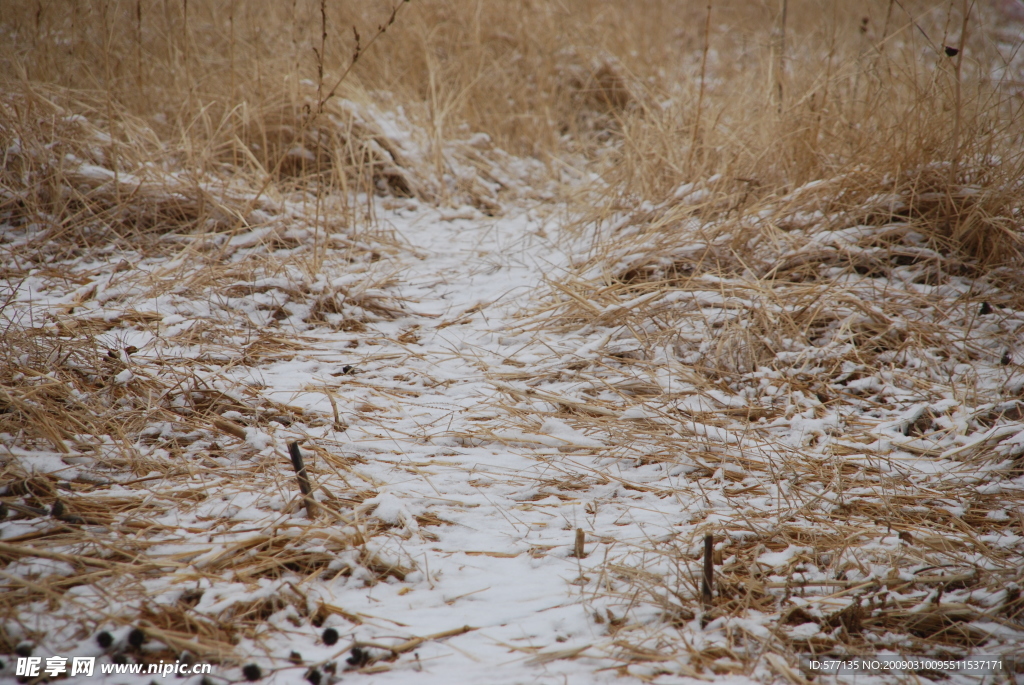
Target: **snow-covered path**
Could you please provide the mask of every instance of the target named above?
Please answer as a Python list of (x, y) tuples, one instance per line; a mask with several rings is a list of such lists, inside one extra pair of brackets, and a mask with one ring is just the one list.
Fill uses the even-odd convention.
[[(417, 671), (417, 683), (601, 682), (598, 662), (586, 658), (587, 649), (609, 638), (596, 632), (579, 579), (592, 564), (573, 555), (577, 527), (587, 528), (586, 502), (575, 495), (588, 485), (584, 469), (567, 468), (559, 448), (541, 445), (536, 450), (507, 448), (494, 437), (495, 378), (520, 372), (530, 360), (531, 336), (517, 334), (512, 314), (560, 259), (541, 220), (526, 212), (497, 221), (476, 219), (442, 220), (435, 210), (390, 218), (417, 253), (402, 272), (399, 292), (415, 315), (375, 325), (372, 331), (326, 338), (313, 353), (320, 365), (311, 373), (296, 372), (295, 361), (264, 369), (263, 380), (272, 396), (296, 406), (316, 401), (318, 411), (331, 411), (324, 396), (300, 392), (314, 379), (331, 387), (348, 430), (335, 437), (345, 450), (367, 459), (357, 470), (365, 479), (378, 483), (378, 495), (360, 507), (402, 532), (386, 552), (412, 560), (418, 569), (401, 583), (392, 581), (367, 587), (353, 578), (319, 587), (323, 601), (352, 613), (376, 617), (358, 626), (334, 616), (323, 625), (336, 627), (342, 636), (338, 646), (301, 651), (307, 662), (333, 658), (350, 640), (388, 644), (409, 636), (424, 636), (468, 625), (475, 631), (426, 644), (375, 676), (374, 682), (410, 682), (409, 668)], [(553, 445), (573, 443), (573, 432), (566, 425), (549, 422)], [(349, 374), (338, 373), (345, 363), (355, 368)], [(595, 547), (592, 537), (584, 544), (589, 553)]]

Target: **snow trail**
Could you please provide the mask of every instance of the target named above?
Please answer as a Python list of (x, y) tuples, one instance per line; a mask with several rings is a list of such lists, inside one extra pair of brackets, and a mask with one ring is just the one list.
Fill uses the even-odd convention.
[[(514, 312), (561, 259), (547, 232), (553, 230), (541, 216), (526, 210), (499, 220), (445, 218), (440, 211), (393, 212), (387, 219), (419, 255), (409, 259), (396, 290), (414, 314), (372, 326), (375, 330), (317, 344), (316, 383), (329, 379), (347, 428), (341, 448), (367, 458), (359, 474), (380, 484), (378, 496), (363, 503), (365, 511), (401, 530), (397, 543), (383, 552), (411, 559), (418, 568), (402, 582), (384, 582), (369, 588), (350, 580), (321, 587), (322, 600), (351, 612), (379, 617), (356, 627), (336, 616), (323, 625), (337, 627), (344, 639), (388, 644), (397, 636), (434, 634), (467, 625), (476, 630), (419, 647), (416, 658), (403, 657), (389, 672), (376, 674), (374, 682), (409, 682), (411, 667), (418, 683), (610, 682), (622, 676), (593, 673), (599, 662), (587, 659), (587, 649), (609, 639), (595, 631), (579, 581), (592, 563), (572, 556), (576, 528), (585, 525), (584, 502), (571, 494), (585, 479), (548, 463), (559, 449), (539, 444), (536, 450), (509, 449), (492, 437), (496, 418), (494, 376), (523, 369), (535, 341), (515, 330)], [(268, 393), (299, 407), (302, 388), (310, 383), (310, 374), (297, 371), (293, 362), (262, 369)], [(573, 430), (549, 421), (550, 444), (571, 444)], [(303, 655), (308, 661), (333, 658), (339, 650), (323, 647)], [(348, 375), (330, 371), (345, 364), (355, 367)], [(439, 526), (418, 525), (417, 519), (442, 520)], [(313, 408), (329, 412), (322, 399)], [(347, 347), (351, 338), (360, 342), (355, 350)]]

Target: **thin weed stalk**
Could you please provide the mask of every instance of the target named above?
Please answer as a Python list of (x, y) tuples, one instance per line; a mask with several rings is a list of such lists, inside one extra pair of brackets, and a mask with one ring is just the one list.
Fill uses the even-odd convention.
[(693, 161), (701, 131), (701, 122), (705, 93), (707, 70), (707, 60), (710, 43), (711, 22), (713, 2), (709, 0), (707, 4), (701, 60), (701, 67), (698, 98), (690, 148), (690, 167), (692, 173)]

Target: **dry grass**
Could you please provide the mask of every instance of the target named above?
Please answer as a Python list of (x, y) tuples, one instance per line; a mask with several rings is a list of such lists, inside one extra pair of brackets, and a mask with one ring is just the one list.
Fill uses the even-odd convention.
[[(1005, 651), (1000, 632), (1020, 630), (1019, 565), (992, 537), (1019, 528), (1020, 489), (1001, 486), (1021, 477), (1021, 418), (1020, 346), (1024, 251), (1019, 62), (989, 7), (972, 14), (966, 58), (946, 56), (941, 45), (956, 45), (963, 20), (956, 12), (886, 3), (790, 6), (788, 27), (763, 7), (715, 4), (705, 81), (689, 83), (621, 123), (621, 144), (606, 156), (605, 187), (590, 195), (595, 206), (578, 217), (579, 258), (567, 274), (556, 277), (522, 325), (554, 350), (566, 334), (590, 341), (583, 353), (554, 356), (539, 363), (544, 373), (508, 373), (494, 382), (507, 393), (508, 436), (544, 433), (544, 421), (560, 420), (606, 447), (566, 444), (561, 451), (594, 453), (599, 459), (551, 459), (547, 467), (621, 486), (614, 497), (675, 499), (682, 512), (643, 540), (607, 542), (604, 560), (581, 585), (609, 639), (604, 653), (642, 673), (753, 674), (764, 653), (782, 654), (796, 667), (798, 654), (963, 654), (973, 650)], [(712, 607), (700, 608), (701, 541), (708, 532), (716, 536), (717, 590)], [(599, 504), (628, 512), (612, 498), (588, 508), (599, 528)]]
[[(383, 292), (394, 276), (386, 258), (399, 250), (397, 238), (372, 222), (374, 192), (418, 193), (396, 146), (351, 102), (327, 102), (317, 124), (304, 126), (299, 111), (283, 118), (276, 91), (254, 119), (240, 101), (191, 99), (187, 76), (146, 85), (146, 75), (132, 74), (129, 95), (119, 89), (121, 71), (102, 68), (125, 60), (125, 31), (103, 21), (124, 21), (123, 7), (104, 5), (105, 16), (77, 3), (51, 27), (41, 6), (35, 41), (5, 43), (28, 54), (7, 53), (0, 118), (4, 162), (0, 177), (4, 296), (0, 375), (0, 429), (10, 457), (4, 460), (4, 516), (40, 530), (5, 540), (4, 652), (41, 637), (22, 618), (43, 610), (65, 617), (68, 633), (91, 634), (104, 628), (121, 637), (114, 647), (148, 663), (173, 655), (230, 662), (240, 641), (261, 639), (269, 616), (284, 611), (294, 620), (308, 620), (317, 603), (289, 586), (293, 579), (359, 573), (369, 582), (405, 571), (410, 563), (386, 552), (388, 530), (353, 509), (373, 491), (350, 469), (351, 459), (329, 454), (315, 460), (314, 479), (322, 484), (325, 467), (349, 495), (343, 500), (319, 489), (322, 515), (337, 523), (329, 535), (317, 525), (252, 530), (236, 518), (235, 498), (266, 493), (254, 507), (286, 522), (296, 504), (285, 455), (265, 453), (262, 436), (284, 426), (299, 431), (337, 421), (268, 399), (249, 373), (264, 363), (294, 356), (312, 343), (299, 333), (312, 329), (351, 331), (400, 313), (404, 305)], [(275, 597), (243, 606), (236, 601), (210, 601), (193, 612), (210, 580), (228, 572), (240, 586), (281, 586)], [(152, 597), (144, 579), (154, 575), (175, 576), (182, 597)], [(164, 647), (144, 650), (123, 644), (125, 626), (137, 627)], [(193, 520), (194, 552), (160, 547), (187, 541), (168, 515)], [(43, 476), (20, 455), (54, 460)], [(5, 14), (5, 30), (19, 34), (17, 11)], [(34, 307), (25, 285), (51, 303)], [(66, 38), (74, 45), (69, 54), (58, 48)]]
[[(579, 446), (565, 447), (563, 491), (617, 483), (627, 492), (678, 500), (685, 517), (659, 537), (612, 545), (585, 595), (608, 638), (605, 653), (622, 664), (683, 673), (752, 673), (762, 654), (853, 653), (890, 647), (905, 654), (953, 654), (997, 644), (999, 630), (1021, 630), (1020, 565), (996, 539), (1020, 534), (1021, 445), (1007, 440), (1021, 424), (1022, 193), (1021, 57), (996, 5), (974, 5), (971, 13), (923, 2), (789, 2), (785, 22), (776, 4), (719, 0), (706, 7), (668, 2), (545, 3), (417, 2), (385, 5), (302, 2), (62, 2), (5, 4), (0, 52), (0, 251), (6, 291), (0, 313), (0, 431), (9, 452), (1, 475), (10, 516), (54, 524), (3, 543), (4, 577), (2, 651), (36, 637), (16, 617), (31, 610), (66, 611), (69, 632), (133, 624), (171, 651), (227, 660), (240, 639), (258, 641), (272, 615), (299, 625), (332, 612), (302, 591), (300, 580), (351, 572), (371, 583), (415, 568), (395, 541), (404, 533), (376, 523), (360, 505), (379, 484), (365, 482), (322, 440), (313, 480), (345, 487), (346, 498), (317, 492), (335, 533), (314, 523), (247, 530), (238, 511), (217, 503), (240, 498), (266, 514), (297, 507), (284, 455), (261, 456), (259, 432), (339, 422), (267, 400), (247, 372), (312, 346), (311, 329), (353, 333), (404, 310), (386, 291), (402, 243), (374, 220), (375, 201), (470, 205), (491, 216), (513, 201), (565, 201), (574, 222), (578, 262), (541, 291), (525, 325), (538, 336), (605, 334), (591, 358), (552, 358), (546, 372), (491, 374), (508, 395), (506, 424), (534, 434), (543, 418), (556, 418), (605, 443), (592, 467), (571, 462)], [(223, 605), (193, 589), (230, 571), (232, 583), (273, 588), (273, 598)], [(699, 607), (700, 540), (709, 531), (719, 540), (715, 606)], [(17, 457), (35, 449), (65, 463), (68, 478), (28, 473)], [(178, 572), (182, 595), (170, 603), (147, 597), (145, 577)], [(181, 529), (166, 522), (172, 513), (202, 531), (190, 554), (160, 552)], [(40, 311), (19, 294), (27, 280), (61, 304)], [(108, 616), (102, 588), (126, 598), (125, 614)], [(217, 432), (214, 421), (235, 421), (234, 438)]]

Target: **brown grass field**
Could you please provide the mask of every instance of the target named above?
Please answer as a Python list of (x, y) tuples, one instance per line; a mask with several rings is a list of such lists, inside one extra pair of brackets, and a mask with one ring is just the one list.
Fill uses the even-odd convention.
[[(149, 646), (137, 659), (199, 657), (235, 669), (274, 631), (319, 629), (328, 617), (360, 620), (307, 594), (326, 577), (358, 575), (369, 584), (401, 582), (419, 566), (389, 527), (362, 505), (383, 487), (362, 469), (366, 457), (343, 448), (346, 398), (325, 388), (330, 410), (281, 402), (252, 377), (334, 335), (364, 346), (415, 308), (401, 293), (405, 261), (416, 252), (380, 213), (397, 209), (460, 210), (497, 223), (523, 206), (557, 219), (567, 264), (538, 280), (508, 326), (551, 354), (524, 367), (489, 366), (489, 420), (435, 428), (449, 439), (528, 453), (529, 439), (557, 419), (595, 442), (543, 462), (560, 475), (540, 486), (598, 516), (597, 486), (615, 483), (648, 502), (679, 503), (676, 533), (606, 544), (575, 593), (605, 640), (592, 649), (593, 670), (645, 679), (734, 677), (801, 684), (818, 677), (800, 667), (801, 656), (870, 654), (884, 648), (903, 655), (1019, 654), (1024, 632), (1024, 101), (1024, 4), (1015, 0), (707, 0), (414, 0), (396, 3), (329, 0), (24, 0), (0, 3), (0, 497), (10, 533), (0, 532), (0, 655), (47, 639), (33, 617), (48, 614), (64, 640), (85, 639), (104, 626), (142, 628)], [(317, 461), (319, 518), (200, 558), (162, 551), (166, 541), (195, 533), (175, 520), (219, 496), (275, 491), (299, 509), (288, 470), (259, 459), (247, 427), (337, 431), (303, 446)], [(146, 583), (175, 574), (187, 583), (288, 581), (289, 591), (207, 612), (194, 602), (153, 603)], [(606, 334), (593, 359), (566, 359), (559, 340)], [(713, 598), (702, 600), (699, 587), (705, 534), (715, 539)], [(421, 643), (403, 645), (349, 670), (381, 674)], [(194, 326), (167, 322), (159, 301), (193, 312)], [(142, 354), (131, 342), (139, 331), (159, 338)], [(552, 644), (539, 664), (576, 657)], [(938, 678), (924, 671), (891, 678), (892, 683)], [(791, 550), (780, 568), (765, 562)]]

